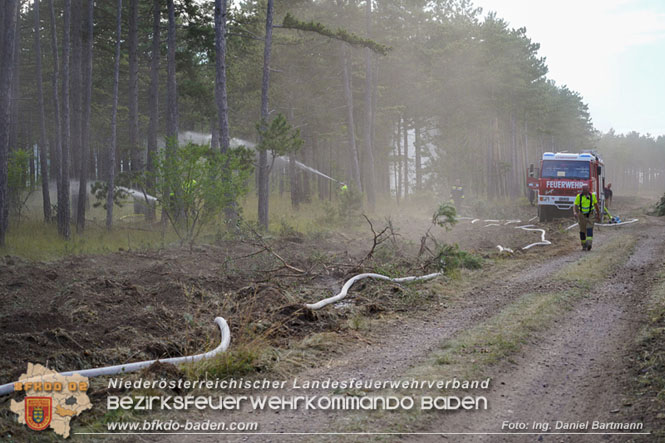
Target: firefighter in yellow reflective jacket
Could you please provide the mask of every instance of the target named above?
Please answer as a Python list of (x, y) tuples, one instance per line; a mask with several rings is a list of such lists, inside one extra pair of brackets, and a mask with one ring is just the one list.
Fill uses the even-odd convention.
[(598, 201), (595, 193), (590, 193), (588, 185), (583, 185), (581, 193), (577, 195), (574, 202), (573, 211), (578, 220), (580, 232), (580, 237), (583, 250), (591, 250), (592, 247), (594, 220), (600, 221), (601, 213), (598, 206)]
[(450, 197), (454, 202), (455, 207), (458, 213), (461, 209), (462, 203), (464, 200), (464, 189), (461, 184), (460, 179), (456, 179), (455, 183), (451, 189), (451, 193)]

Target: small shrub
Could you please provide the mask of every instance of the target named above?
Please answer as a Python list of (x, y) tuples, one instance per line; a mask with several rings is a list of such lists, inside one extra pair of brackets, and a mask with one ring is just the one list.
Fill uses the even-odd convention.
[(302, 233), (298, 231), (295, 227), (291, 226), (284, 218), (281, 218), (279, 222), (280, 223), (278, 235), (283, 238), (299, 239), (303, 237)]
[(439, 247), (434, 262), (440, 270), (451, 272), (460, 268), (473, 269), (478, 269), (482, 267), (482, 258), (476, 255), (460, 249), (457, 244), (452, 245), (444, 244)]
[(665, 216), (665, 195), (662, 196), (660, 200), (656, 205), (653, 212), (652, 211), (651, 215), (660, 216)]
[(449, 203), (442, 203), (434, 214), (433, 213), (432, 223), (444, 228), (449, 231), (456, 222), (457, 224), (456, 215), (456, 210), (454, 206)]
[(220, 354), (211, 359), (202, 361), (185, 368), (186, 374), (190, 379), (198, 379), (203, 377), (224, 379), (228, 378), (239, 377), (255, 372), (263, 366), (261, 359), (263, 352), (260, 346), (244, 345)]
[(161, 187), (161, 193), (158, 198), (167, 217), (182, 243), (188, 242), (191, 246), (201, 232), (202, 227), (214, 221), (223, 210), (236, 206), (237, 199), (247, 192), (247, 181), (252, 169), (250, 153), (244, 147), (234, 148), (223, 154), (212, 150), (206, 145), (188, 144), (184, 146), (177, 146), (173, 140), (168, 140), (172, 147), (157, 155), (157, 174)]

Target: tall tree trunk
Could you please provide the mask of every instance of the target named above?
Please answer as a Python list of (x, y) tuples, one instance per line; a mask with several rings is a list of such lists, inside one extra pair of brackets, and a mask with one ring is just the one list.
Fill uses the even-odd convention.
[(487, 188), (486, 190), (488, 199), (492, 199), (495, 193), (496, 189), (496, 184), (494, 179), (493, 156), (493, 119), (490, 119), (490, 125), (487, 137), (486, 167), (487, 181)]
[[(365, 78), (365, 96), (364, 100), (365, 108), (364, 129), (363, 133), (365, 152), (366, 156), (365, 161), (365, 182), (366, 186), (365, 190), (367, 195), (369, 209), (374, 210), (376, 202), (376, 196), (375, 189), (376, 183), (374, 165), (374, 159), (372, 141), (372, 134), (373, 130), (372, 123), (372, 95), (373, 89), (372, 85), (373, 81), (372, 58), (371, 50), (365, 47), (365, 59), (366, 63)], [(371, 20), (372, 4), (372, 0), (366, 0), (366, 28), (367, 38), (370, 38)]]
[[(288, 171), (290, 184), (290, 196), (292, 208), (298, 210), (302, 195), (300, 187), (299, 177), (300, 179), (299, 171), (296, 167), (296, 154), (292, 152), (288, 155), (289, 163)], [(292, 93), (290, 99), (291, 106), (289, 108), (289, 121), (294, 122), (294, 109), (293, 105), (294, 99)], [(289, 76), (293, 76), (292, 72)]]
[(414, 135), (415, 165), (414, 163), (415, 171), (415, 177), (416, 181), (415, 186), (416, 191), (422, 191), (422, 162), (421, 158), (422, 154), (421, 138), (421, 134), (420, 119), (416, 116), (414, 119)]
[(228, 104), (226, 82), (226, 42), (227, 0), (215, 0), (215, 43), (216, 55), (215, 59), (216, 67), (215, 97), (217, 106), (218, 116), (218, 125), (220, 136), (220, 149), (222, 153), (226, 153), (230, 146), (230, 140), (228, 114)]
[(81, 149), (81, 156), (79, 176), (79, 191), (77, 203), (77, 232), (83, 232), (85, 228), (85, 216), (87, 196), (87, 181), (89, 173), (90, 155), (91, 150), (90, 143), (90, 123), (91, 105), (92, 85), (93, 51), (94, 13), (94, 0), (88, 0), (87, 14), (85, 37), (85, 49), (83, 64), (83, 81), (84, 85), (83, 92), (83, 103)]
[(35, 44), (36, 70), (40, 128), (39, 154), (40, 158), (40, 166), (42, 182), (42, 189), (43, 213), (45, 222), (50, 222), (51, 218), (51, 207), (49, 187), (49, 174), (47, 160), (46, 137), (46, 127), (45, 110), (43, 90), (43, 82), (41, 58), (41, 40), (40, 31), (41, 27), (40, 18), (40, 0), (34, 0), (33, 7), (35, 22), (34, 36)]
[[(167, 43), (168, 47), (167, 58), (167, 111), (166, 134), (168, 138), (166, 148), (167, 156), (174, 156), (178, 146), (178, 113), (175, 53), (176, 55), (176, 30), (174, 0), (168, 0), (168, 24)], [(173, 209), (175, 220), (180, 221), (184, 218), (181, 192), (176, 188), (173, 192), (175, 201)], [(167, 196), (172, 191), (167, 190)]]
[(290, 190), (290, 194), (291, 204), (293, 209), (297, 210), (299, 209), (300, 197), (298, 179), (298, 171), (295, 165), (295, 154), (290, 152), (289, 157), (289, 168)]
[[(147, 160), (147, 187), (148, 193), (155, 195), (155, 182), (154, 178), (155, 168), (155, 155), (157, 151), (157, 132), (159, 124), (158, 120), (159, 116), (159, 77), (160, 55), (160, 0), (153, 0), (153, 29), (151, 51), (151, 61), (149, 101), (150, 115), (148, 133)], [(153, 206), (150, 204), (147, 216), (147, 220), (154, 220), (155, 216)]]
[(71, 73), (69, 85), (70, 90), (71, 110), (71, 122), (70, 127), (71, 141), (70, 145), (71, 175), (73, 177), (80, 172), (80, 167), (82, 143), (81, 125), (82, 113), (82, 96), (81, 92), (82, 80), (82, 24), (83, 0), (72, 0), (71, 45)]
[[(307, 203), (311, 202), (311, 185), (309, 173), (299, 168), (297, 171), (298, 181), (298, 189), (299, 201)], [(308, 128), (304, 127), (302, 137), (305, 141), (303, 147), (299, 150), (298, 155), (302, 163), (306, 165), (312, 165), (312, 161), (310, 157), (311, 149), (308, 145), (307, 141), (309, 140), (305, 132)], [(290, 112), (290, 121), (295, 123), (294, 110), (292, 106)]]
[[(58, 171), (58, 159), (56, 151), (56, 141), (53, 131), (48, 136), (48, 140), (49, 156), (50, 160), (49, 165), (49, 174), (50, 180), (53, 180), (55, 176), (57, 183)], [(53, 221), (53, 213), (51, 219)]]
[(519, 183), (520, 177), (518, 174), (523, 171), (519, 162), (518, 154), (517, 131), (517, 125), (515, 117), (511, 114), (511, 150), (512, 164), (511, 168), (512, 180), (511, 193), (513, 198), (519, 197), (520, 190)]
[(62, 192), (62, 120), (60, 112), (59, 75), (59, 54), (57, 42), (57, 35), (55, 14), (53, 0), (49, 0), (50, 19), (51, 29), (51, 42), (53, 63), (52, 84), (55, 134), (54, 147), (53, 151), (55, 155), (52, 157), (52, 161), (55, 165), (58, 206), (58, 210), (56, 216), (58, 227), (60, 231), (61, 219), (60, 205)]
[[(311, 201), (311, 184), (310, 175), (307, 171), (302, 171), (301, 174), (302, 180), (301, 197), (301, 201), (308, 203), (312, 202)], [(306, 145), (300, 150), (304, 165), (312, 165), (311, 154), (312, 149)]]
[(20, 126), (22, 122), (20, 117), (22, 105), (20, 93), (21, 89), (20, 84), (20, 76), (21, 72), (20, 65), (21, 64), (20, 57), (21, 34), (20, 21), (20, 1), (19, 6), (15, 13), (16, 28), (13, 49), (13, 64), (14, 64), (10, 95), (11, 99), (10, 104), (10, 129), (9, 133), (10, 139), (9, 145), (11, 150), (17, 149), (23, 145), (24, 140), (20, 140), (20, 136), (23, 135)]
[[(373, 150), (376, 145), (376, 120), (378, 95), (377, 90), (378, 80), (379, 62), (376, 58), (372, 64), (372, 77), (371, 110), (371, 144), (374, 158), (376, 154)], [(385, 192), (389, 194), (389, 177), (387, 157), (379, 154), (379, 158), (375, 158), (374, 171), (375, 169), (375, 193)], [(386, 186), (386, 178), (388, 179), (387, 184)]]
[(170, 145), (171, 151), (176, 147), (178, 134), (178, 113), (177, 96), (176, 73), (176, 63), (175, 59), (176, 47), (176, 32), (175, 15), (174, 0), (168, 0), (168, 27), (167, 42), (168, 46), (167, 61), (167, 128), (166, 126), (167, 137), (172, 137), (175, 144)]
[(119, 78), (120, 44), (122, 36), (122, 0), (118, 0), (117, 7), (116, 41), (115, 48), (114, 83), (113, 84), (113, 99), (111, 121), (111, 140), (110, 144), (108, 169), (109, 169), (107, 201), (106, 228), (112, 230), (113, 215), (115, 178), (115, 164), (117, 137), (117, 118), (118, 98)]
[[(319, 139), (315, 132), (312, 137), (311, 158), (311, 162), (310, 166), (319, 170), (321, 170), (319, 165), (320, 161), (320, 156)], [(315, 179), (313, 176), (312, 180), (313, 184), (312, 185), (314, 189), (314, 183), (316, 183), (316, 190), (318, 199), (321, 200), (321, 183), (322, 177), (317, 175)]]
[[(215, 0), (215, 10), (214, 14), (215, 28), (215, 48), (216, 52), (215, 59), (216, 70), (215, 87), (215, 97), (217, 108), (217, 121), (215, 125), (216, 131), (221, 153), (227, 154), (230, 148), (230, 139), (228, 115), (228, 102), (226, 82), (227, 81), (226, 68), (226, 40), (227, 18), (227, 0)], [(228, 222), (232, 222), (236, 219), (237, 213), (234, 196), (230, 195), (231, 204), (225, 208), (225, 217)], [(229, 160), (228, 157), (224, 165), (225, 173), (229, 173)]]
[(210, 119), (210, 124), (209, 124), (211, 136), (210, 147), (212, 151), (220, 151), (220, 132), (218, 126), (217, 119), (214, 117)]
[[(315, 167), (320, 171), (324, 171), (325, 169), (324, 147), (320, 147), (317, 141), (316, 148), (316, 163)], [(327, 186), (327, 179), (319, 175), (317, 187), (318, 189), (319, 200), (322, 201), (326, 198)]]
[(64, 0), (63, 29), (62, 74), (62, 142), (61, 165), (61, 194), (58, 200), (58, 213), (60, 214), (58, 228), (61, 235), (66, 239), (70, 239), (70, 154), (71, 150), (70, 115), (70, 64), (71, 42), (71, 0)]
[(403, 116), (403, 128), (404, 162), (404, 172), (403, 176), (404, 186), (404, 200), (408, 200), (409, 190), (409, 165), (408, 142), (408, 125), (406, 117), (407, 116)]
[(0, 60), (2, 67), (0, 71), (0, 246), (5, 246), (5, 237), (8, 226), (8, 163), (9, 141), (9, 124), (11, 101), (11, 87), (14, 70), (14, 41), (17, 33), (16, 12), (18, 8), (18, 0), (6, 0), (3, 7), (4, 8), (0, 30)]
[(4, 8), (0, 8), (0, 58), (3, 54), (4, 40), (7, 28), (5, 21), (5, 11), (10, 10), (14, 7), (11, 3), (6, 3)]
[(345, 43), (342, 43), (342, 53), (344, 89), (347, 113), (346, 117), (347, 123), (347, 131), (349, 147), (350, 163), (351, 173), (353, 182), (357, 190), (362, 190), (358, 151), (356, 142), (355, 129), (354, 113), (352, 89), (352, 82), (349, 53)]
[(401, 142), (401, 120), (398, 115), (397, 122), (397, 132), (395, 141), (396, 147), (397, 152), (395, 161), (396, 165), (397, 172), (396, 183), (396, 200), (398, 204), (400, 203), (402, 188), (402, 165)]
[[(268, 0), (267, 5), (264, 57), (262, 85), (261, 106), (261, 125), (268, 125), (268, 107), (270, 75), (270, 61), (272, 40), (273, 22), (273, 4), (274, 0)], [(258, 221), (260, 226), (267, 230), (269, 222), (269, 175), (268, 154), (266, 150), (260, 150), (259, 156), (258, 175)]]
[(129, 7), (129, 26), (128, 33), (129, 55), (129, 86), (128, 90), (129, 100), (129, 136), (130, 158), (130, 171), (138, 171), (142, 169), (141, 161), (140, 157), (138, 136), (139, 128), (138, 91), (138, 59), (137, 55), (138, 47), (137, 29), (138, 25), (138, 0), (130, 0)]
[[(524, 131), (523, 150), (522, 154), (525, 167), (529, 167), (530, 163), (529, 164), (528, 149), (528, 125), (526, 117), (525, 119), (524, 126)], [(524, 177), (523, 181), (524, 186), (526, 183), (526, 177)], [(525, 192), (526, 190), (528, 196), (528, 191), (525, 186)]]

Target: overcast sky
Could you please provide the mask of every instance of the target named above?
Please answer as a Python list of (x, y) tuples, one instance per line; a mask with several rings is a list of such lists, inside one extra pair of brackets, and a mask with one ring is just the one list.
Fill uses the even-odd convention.
[(515, 27), (526, 27), (530, 39), (541, 44), (540, 55), (545, 57), (549, 72), (548, 77), (580, 93), (589, 106), (594, 126), (605, 133), (611, 128), (622, 134), (633, 130), (654, 135), (665, 135), (665, 0), (474, 0), (474, 4), (483, 8), (483, 14), (492, 11)]

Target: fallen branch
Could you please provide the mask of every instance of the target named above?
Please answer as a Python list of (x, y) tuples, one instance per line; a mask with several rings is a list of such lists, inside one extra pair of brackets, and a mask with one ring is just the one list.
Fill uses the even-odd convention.
[(392, 231), (391, 227), (392, 227), (391, 223), (384, 227), (381, 231), (377, 233), (372, 223), (366, 215), (362, 214), (365, 219), (369, 225), (373, 235), (373, 243), (371, 248), (367, 255), (356, 265), (356, 269), (358, 269), (368, 260), (372, 257), (377, 247), (391, 237), (391, 235), (386, 235), (387, 231)]

